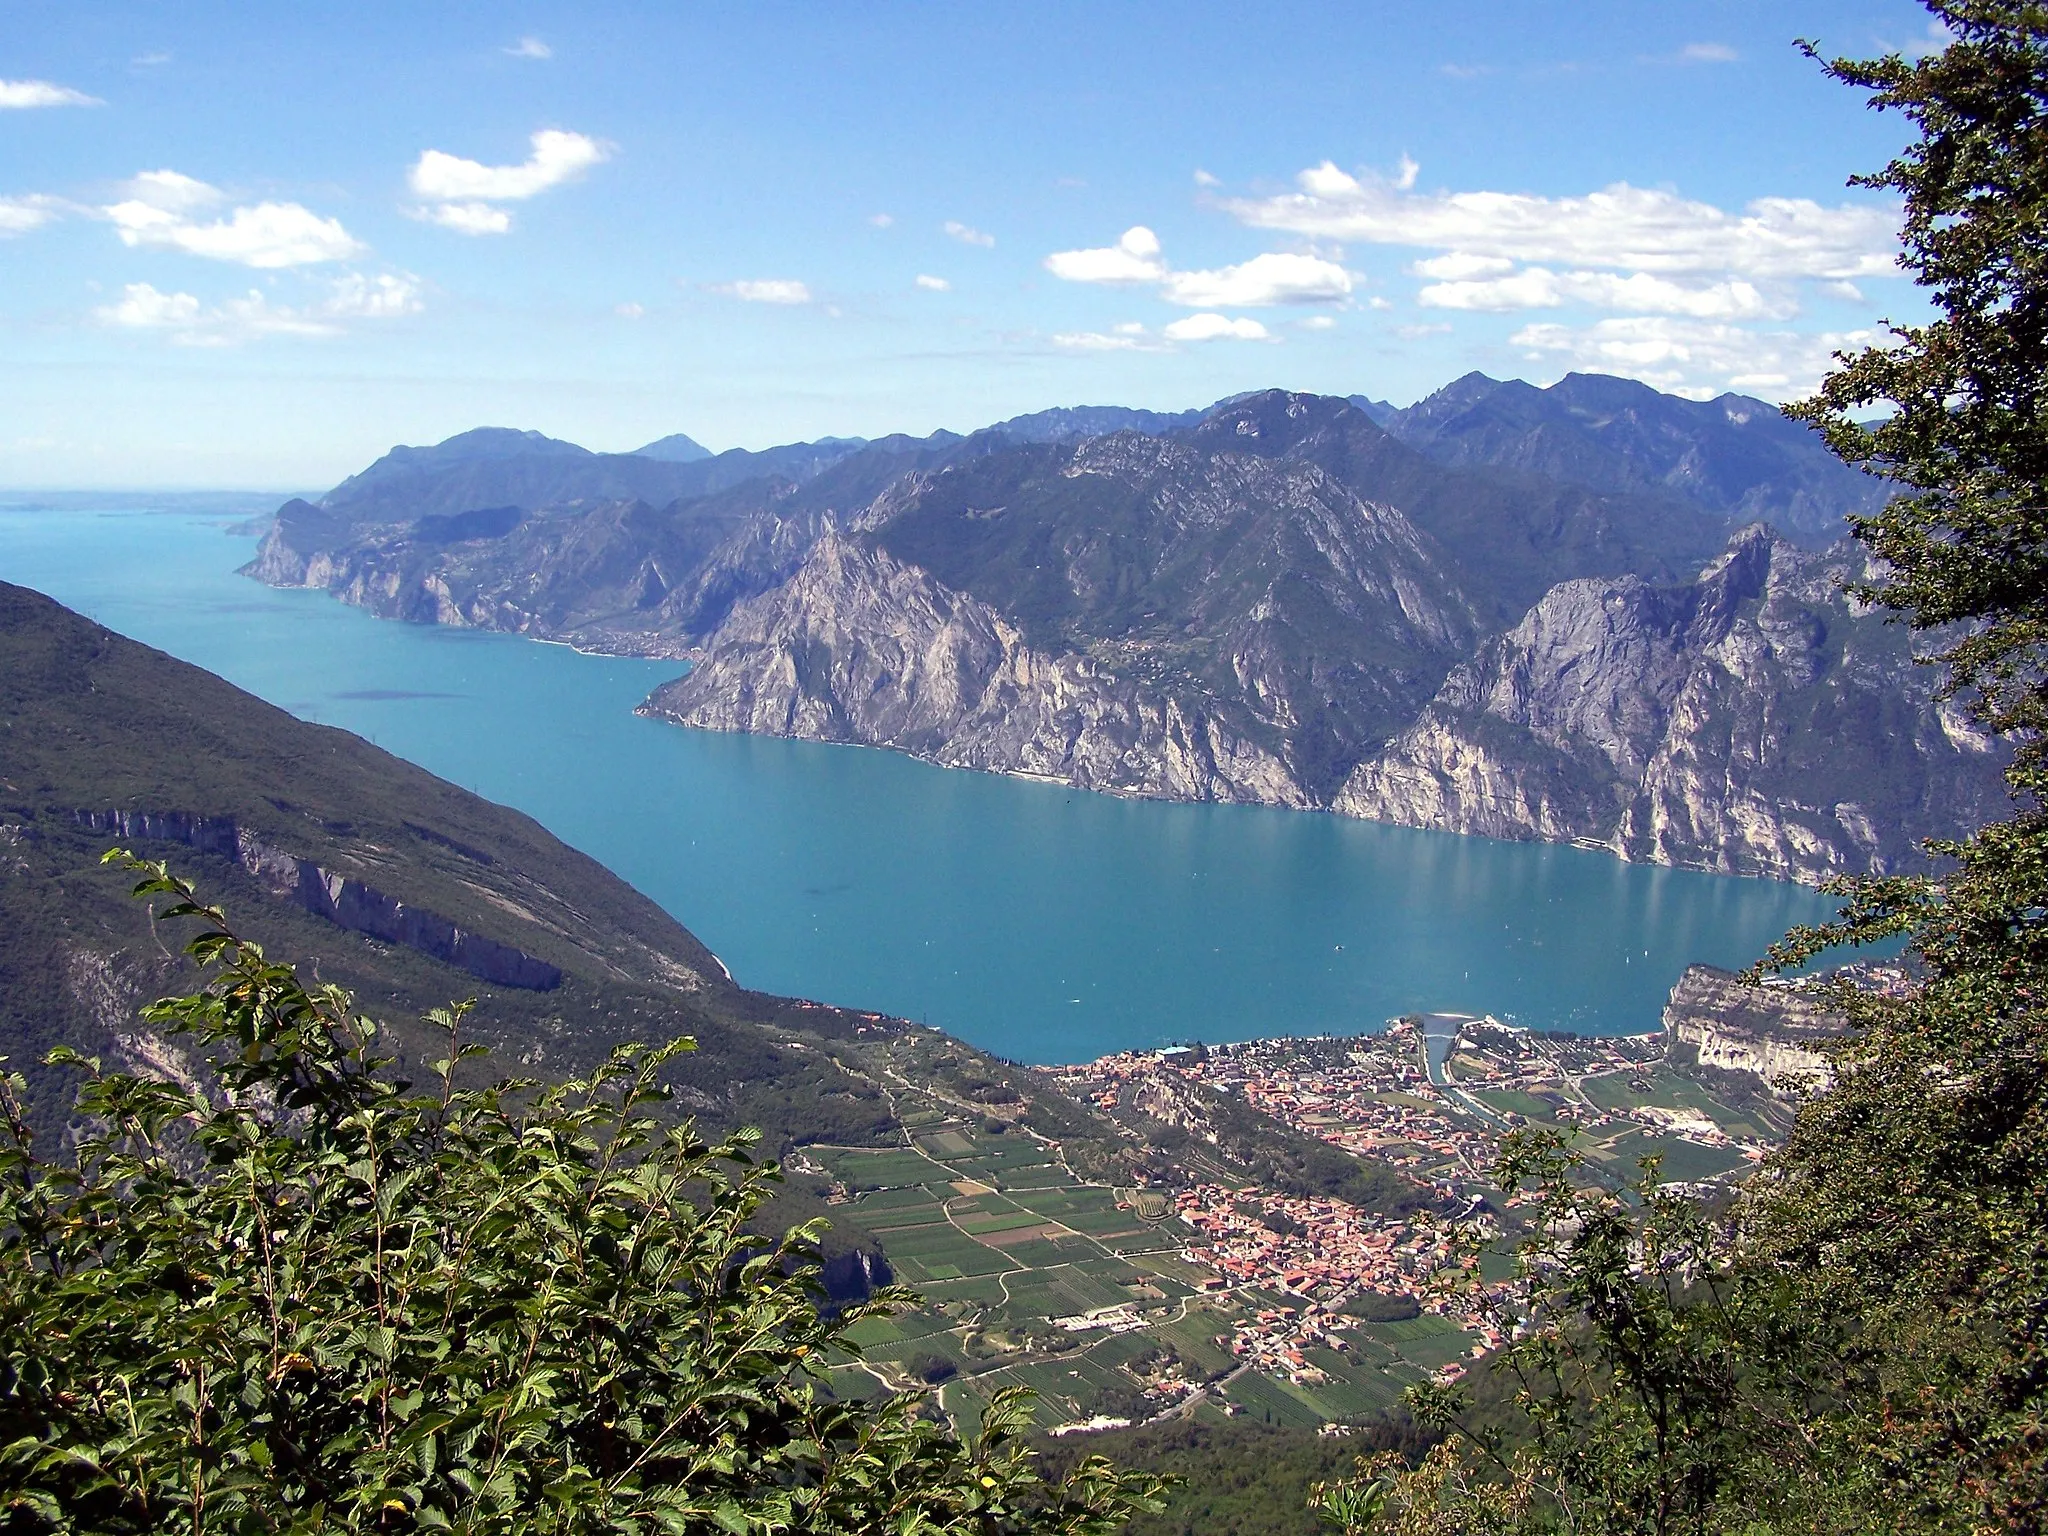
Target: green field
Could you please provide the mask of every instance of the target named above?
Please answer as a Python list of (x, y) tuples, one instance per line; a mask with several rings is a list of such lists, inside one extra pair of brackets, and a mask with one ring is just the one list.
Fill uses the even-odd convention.
[(1661, 1155), (1660, 1175), (1664, 1180), (1685, 1182), (1709, 1179), (1747, 1165), (1739, 1153), (1705, 1146), (1672, 1136), (1659, 1137), (1643, 1132), (1630, 1132), (1611, 1143), (1611, 1150), (1624, 1166), (1633, 1169), (1639, 1159), (1652, 1154)]
[(819, 1148), (812, 1154), (850, 1188), (858, 1191), (888, 1189), (917, 1185), (933, 1177), (934, 1165), (931, 1160), (912, 1151), (897, 1149), (875, 1151), (839, 1148)]
[[(1214, 1341), (1227, 1335), (1238, 1305), (1227, 1298), (1197, 1299), (1208, 1269), (1178, 1256), (1190, 1235), (1158, 1190), (1122, 1191), (1161, 1219), (1147, 1220), (1117, 1190), (1084, 1183), (1060, 1163), (1053, 1149), (1019, 1127), (995, 1132), (975, 1117), (917, 1109), (918, 1092), (907, 1085), (933, 1076), (913, 1058), (897, 1057), (898, 1111), (916, 1145), (888, 1148), (822, 1146), (811, 1149), (824, 1167), (850, 1194), (847, 1215), (877, 1236), (897, 1280), (917, 1291), (922, 1305), (890, 1319), (867, 1319), (850, 1336), (865, 1360), (896, 1381), (906, 1361), (937, 1354), (955, 1363), (958, 1374), (942, 1386), (935, 1400), (964, 1429), (977, 1423), (991, 1393), (1025, 1385), (1040, 1396), (1034, 1414), (1043, 1428), (1104, 1412), (1142, 1413), (1144, 1380), (1132, 1368), (1158, 1369), (1162, 1344), (1181, 1370), (1198, 1381), (1230, 1374), (1239, 1365), (1227, 1348)], [(1254, 1373), (1240, 1377), (1229, 1390), (1245, 1414), (1310, 1428), (1331, 1420), (1362, 1417), (1396, 1401), (1403, 1386), (1437, 1359), (1463, 1353), (1464, 1337), (1425, 1326), (1413, 1341), (1360, 1336), (1346, 1352), (1318, 1351), (1325, 1383), (1278, 1384)], [(1051, 1326), (1051, 1319), (1132, 1309), (1149, 1327), (1117, 1334), (1086, 1328), (1073, 1334)], [(880, 1389), (872, 1372), (836, 1367), (833, 1390), (871, 1395)], [(878, 1051), (929, 1049), (917, 1040)]]
[(1441, 1317), (1426, 1314), (1411, 1320), (1366, 1325), (1356, 1330), (1356, 1337), (1381, 1343), (1401, 1360), (1429, 1372), (1469, 1355), (1472, 1340), (1460, 1327)]
[(1252, 1420), (1314, 1429), (1332, 1417), (1295, 1389), (1283, 1383), (1255, 1372), (1248, 1372), (1230, 1384), (1226, 1394), (1242, 1407)]
[(1555, 1102), (1525, 1091), (1506, 1089), (1469, 1089), (1473, 1097), (1494, 1108), (1516, 1114), (1531, 1120), (1554, 1122), (1558, 1106)]

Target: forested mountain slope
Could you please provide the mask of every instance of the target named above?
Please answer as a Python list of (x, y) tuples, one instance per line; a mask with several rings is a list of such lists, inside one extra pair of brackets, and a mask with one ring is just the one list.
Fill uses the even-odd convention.
[(196, 668), (110, 632), (30, 590), (0, 583), (0, 910), (0, 1051), (39, 1082), (38, 1111), (59, 1116), (69, 1094), (33, 1064), (56, 1043), (176, 1067), (177, 1047), (148, 1037), (134, 1019), (138, 1005), (186, 981), (173, 943), (159, 941), (123, 877), (99, 869), (97, 856), (116, 842), (194, 874), (277, 959), (315, 960), (322, 976), (353, 988), (364, 1006), (394, 1028), (400, 1049), (418, 1058), (417, 1014), (457, 998), (479, 997), (476, 1027), (499, 1049), (501, 1069), (557, 1073), (588, 1066), (618, 1041), (694, 1034), (702, 1047), (681, 1069), (690, 1105), (716, 1125), (765, 1124), (774, 1144), (826, 1135), (860, 1138), (890, 1131), (887, 1109), (817, 1056), (778, 1044), (791, 1030), (853, 1032), (875, 1019), (745, 991), (696, 938), (645, 897), (523, 815), (474, 796), (341, 730), (305, 723)]
[[(1181, 416), (1097, 407), (1039, 413), (974, 434), (832, 446), (837, 459), (699, 494), (448, 510), (459, 467), (416, 507), (345, 485), (316, 505), (287, 505), (248, 570), (265, 581), (322, 588), (388, 617), (493, 628), (694, 663), (644, 707), (688, 725), (892, 747), (955, 766), (1038, 775), (1119, 793), (1323, 809), (1491, 835), (1581, 840), (1630, 857), (1797, 878), (1914, 866), (1919, 838), (1950, 834), (2000, 791), (1996, 754), (1934, 706), (1902, 634), (1861, 618), (1833, 588), (1848, 559), (1773, 542), (1769, 602), (1725, 605), (1730, 628), (1649, 616), (1621, 624), (1628, 637), (1559, 651), (1526, 700), (1501, 704), (1528, 667), (1507, 657), (1526, 631), (1592, 633), (1609, 607), (1693, 601), (1640, 596), (1729, 585), (1711, 573), (1755, 568), (1738, 515), (1778, 514), (1806, 540), (1883, 493), (1758, 401), (1681, 401), (1627, 381), (1575, 376), (1546, 391), (1472, 376), (1405, 412), (1275, 389)], [(505, 435), (481, 441), (554, 466), (580, 451)], [(1635, 723), (1583, 739), (1543, 721), (1605, 712)], [(463, 465), (479, 448), (460, 439), (412, 455)], [(658, 469), (698, 471), (731, 456)]]
[(1737, 523), (1763, 521), (1809, 545), (1822, 547), (1844, 536), (1847, 515), (1876, 513), (1890, 493), (1885, 483), (1848, 466), (1830, 452), (1817, 433), (1761, 401), (1732, 393), (1704, 402), (1666, 395), (1636, 380), (1575, 373), (1544, 389), (1473, 372), (1383, 422), (1392, 435), (1439, 462), (1456, 466), (1508, 468), (1608, 491), (1661, 490), (1676, 493)]

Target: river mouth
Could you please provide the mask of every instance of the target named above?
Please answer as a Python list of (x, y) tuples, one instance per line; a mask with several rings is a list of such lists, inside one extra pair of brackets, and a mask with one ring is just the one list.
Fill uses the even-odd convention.
[(316, 592), (271, 590), (233, 574), (249, 546), (199, 509), (149, 514), (110, 503), (94, 509), (0, 511), (0, 573), (313, 720), (348, 728), (454, 782), (521, 809), (646, 892), (710, 945), (744, 985), (921, 1019), (1009, 1059), (1048, 1064), (1182, 1041), (1368, 1031), (1409, 1012), (1483, 1013), (1532, 1028), (1608, 1035), (1656, 1029), (1664, 997), (1687, 963), (1746, 966), (1790, 926), (1831, 916), (1835, 902), (1796, 885), (1621, 863), (1605, 853), (1426, 832), (1299, 812), (1123, 799), (1020, 778), (941, 769), (885, 751), (691, 731), (633, 712), (681, 663), (591, 655), (513, 637), (380, 621)]

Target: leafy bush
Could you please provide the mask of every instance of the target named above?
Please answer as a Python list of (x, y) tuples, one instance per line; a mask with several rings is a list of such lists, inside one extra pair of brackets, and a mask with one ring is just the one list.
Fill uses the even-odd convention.
[(0, 1102), (0, 1524), (15, 1532), (267, 1531), (652, 1532), (1109, 1532), (1158, 1485), (1091, 1461), (1047, 1487), (1019, 1440), (1028, 1409), (1016, 1395), (997, 1400), (971, 1445), (919, 1417), (909, 1401), (837, 1402), (814, 1368), (847, 1345), (845, 1328), (901, 1296), (821, 1315), (813, 1225), (767, 1241), (744, 1230), (777, 1176), (753, 1158), (751, 1132), (710, 1143), (659, 1116), (661, 1071), (690, 1043), (621, 1046), (585, 1080), (463, 1087), (462, 1008), (435, 1013), (450, 1042), (426, 1092), (390, 1079), (373, 1024), (338, 987), (305, 987), (160, 866), (129, 859), (143, 895), (172, 898), (161, 918), (198, 920), (187, 952), (213, 972), (203, 991), (153, 1004), (148, 1020), (196, 1039), (212, 1065), (210, 1082), (174, 1083), (106, 1073), (83, 1059), (76, 1161), (44, 1160), (33, 1147), (11, 1076)]

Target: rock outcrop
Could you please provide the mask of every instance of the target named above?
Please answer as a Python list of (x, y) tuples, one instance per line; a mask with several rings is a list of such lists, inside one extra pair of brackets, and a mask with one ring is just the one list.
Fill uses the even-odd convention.
[(73, 816), (82, 825), (126, 839), (168, 840), (227, 858), (251, 875), (270, 894), (349, 931), (405, 947), (465, 970), (482, 981), (534, 991), (550, 991), (562, 983), (562, 970), (519, 949), (465, 929), (440, 914), (399, 900), (356, 878), (337, 874), (261, 841), (229, 818), (194, 816), (183, 813), (79, 810)]
[(1750, 985), (1734, 974), (1707, 965), (1689, 966), (1674, 987), (1662, 1017), (1669, 1047), (1704, 1068), (1747, 1074), (1775, 1090), (1825, 1086), (1832, 1069), (1819, 1047), (1847, 1032), (1847, 1020), (1792, 987), (1780, 984)]
[(1634, 577), (1567, 582), (1552, 589), (1517, 625), (1452, 672), (1435, 699), (1380, 754), (1354, 771), (1332, 805), (1348, 815), (1499, 837), (1573, 841), (1604, 847), (1630, 859), (1809, 881), (1846, 871), (1891, 872), (1916, 862), (1916, 840), (1995, 812), (2001, 793), (1998, 751), (1933, 697), (1936, 678), (1913, 661), (1905, 633), (1852, 605), (1839, 583), (1860, 570), (1853, 553), (1804, 554), (1758, 524), (1738, 534), (1724, 555), (1687, 586), (1657, 587)]
[(696, 727), (892, 747), (942, 764), (1057, 779), (1083, 788), (1168, 798), (1304, 806), (1312, 803), (1279, 757), (1232, 729), (1205, 700), (1142, 686), (1077, 653), (1046, 655), (1026, 644), (1018, 627), (987, 604), (943, 586), (923, 571), (835, 531), (824, 536), (787, 584), (739, 606), (715, 636), (705, 659), (685, 677), (656, 691), (642, 711)]

